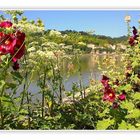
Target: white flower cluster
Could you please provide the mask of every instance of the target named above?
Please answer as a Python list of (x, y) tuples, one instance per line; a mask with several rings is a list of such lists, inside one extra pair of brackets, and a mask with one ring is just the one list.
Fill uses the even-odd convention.
[(49, 36), (55, 36), (63, 38), (65, 38), (69, 36), (66, 34), (62, 35), (61, 32), (60, 32), (56, 30), (52, 30), (49, 32)]
[(44, 27), (39, 27), (34, 24), (28, 23), (29, 22), (24, 23), (24, 24), (19, 22), (16, 26), (23, 30), (24, 32), (29, 33), (40, 33), (44, 31), (45, 30)]
[(61, 37), (61, 32), (55, 30), (51, 30), (49, 33), (49, 36), (56, 36)]
[(36, 50), (36, 48), (34, 47), (30, 47), (32, 48), (28, 48), (27, 51), (31, 53), (31, 52), (35, 52)]

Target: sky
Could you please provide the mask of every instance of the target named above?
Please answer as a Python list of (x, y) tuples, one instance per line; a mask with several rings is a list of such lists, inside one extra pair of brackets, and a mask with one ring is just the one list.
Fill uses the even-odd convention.
[(140, 9), (139, 11), (137, 10), (27, 10), (29, 11), (24, 11), (24, 15), (28, 17), (28, 19), (32, 19), (36, 20), (38, 18), (42, 19), (45, 25), (45, 28), (48, 29), (55, 29), (60, 31), (64, 30), (68, 30), (85, 31), (95, 30), (95, 34), (102, 35), (110, 36), (113, 37), (117, 37), (125, 35), (127, 35), (127, 27), (125, 21), (124, 23), (124, 18), (126, 15), (130, 15), (132, 20), (131, 21), (130, 25), (138, 27), (138, 21), (140, 18)]

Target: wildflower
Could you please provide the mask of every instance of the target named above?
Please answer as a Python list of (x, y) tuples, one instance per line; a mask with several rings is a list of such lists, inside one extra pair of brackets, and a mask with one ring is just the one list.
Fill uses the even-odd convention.
[(124, 90), (122, 93), (122, 95), (121, 93), (118, 97), (120, 101), (124, 101), (126, 98), (126, 94)]
[(136, 28), (134, 27), (136, 26), (131, 27), (133, 28), (133, 35), (136, 36), (138, 32)]
[(17, 61), (16, 60), (21, 58), (24, 54), (25, 48), (24, 39), (25, 41), (25, 34), (20, 32), (19, 30), (17, 34), (16, 32), (17, 35), (15, 36), (14, 34), (6, 35), (4, 40), (3, 38), (3, 41), (1, 41), (0, 48), (0, 53), (3, 55), (10, 53), (13, 58), (13, 60)]
[(109, 83), (107, 82), (109, 82), (109, 78), (107, 76), (103, 75), (102, 78), (101, 82), (105, 88), (109, 87)]
[(1, 22), (0, 25), (1, 28), (8, 28), (12, 26), (12, 23), (9, 21), (3, 21), (5, 22)]
[[(3, 55), (10, 54), (13, 62), (13, 69), (15, 70), (19, 69), (19, 63), (18, 65), (17, 60), (21, 58), (24, 55), (25, 51), (25, 33), (24, 33), (19, 30), (15, 30), (13, 33), (5, 34), (4, 32), (0, 32), (0, 55)], [(13, 24), (9, 21), (3, 21), (5, 22), (0, 22), (0, 27), (3, 28), (7, 28), (12, 27)], [(16, 29), (15, 27), (14, 29)]]
[(112, 106), (114, 108), (112, 109), (117, 109), (119, 106), (120, 105), (116, 102), (114, 102)]
[(107, 89), (106, 88), (104, 92), (103, 101), (115, 102), (114, 101), (116, 97), (115, 92), (110, 88)]
[(13, 67), (14, 70), (18, 70), (19, 68), (19, 64), (16, 60), (16, 62), (14, 62), (12, 67)]
[(133, 34), (134, 35), (129, 38), (129, 43), (131, 46), (135, 46), (133, 45), (137, 44), (137, 38), (139, 37), (137, 33), (138, 33), (137, 28), (136, 30), (135, 26), (131, 27), (133, 28), (133, 32), (132, 30)]
[(2, 55), (10, 53), (14, 52), (13, 51), (13, 47), (15, 46), (16, 42), (16, 40), (13, 35), (4, 35), (2, 39), (1, 40), (0, 48), (0, 52)]
[(130, 37), (129, 39), (129, 43), (132, 47), (133, 46), (135, 45), (135, 41), (134, 37)]
[(15, 55), (13, 59), (19, 59), (24, 55), (25, 51), (25, 42), (24, 44), (25, 38), (25, 33), (23, 33), (19, 31), (17, 31), (16, 34), (16, 43), (14, 47), (14, 54), (12, 55), (16, 54)]

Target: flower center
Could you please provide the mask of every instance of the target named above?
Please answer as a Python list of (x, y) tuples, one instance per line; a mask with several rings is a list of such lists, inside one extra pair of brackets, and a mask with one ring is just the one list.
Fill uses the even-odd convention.
[(8, 40), (6, 40), (5, 43), (7, 45), (11, 42)]
[(109, 93), (109, 97), (113, 97), (113, 94), (111, 93)]

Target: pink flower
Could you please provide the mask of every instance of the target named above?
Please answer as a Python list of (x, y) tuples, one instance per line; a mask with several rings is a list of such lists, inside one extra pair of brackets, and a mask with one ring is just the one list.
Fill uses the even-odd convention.
[(109, 89), (105, 89), (104, 93), (103, 100), (104, 101), (114, 102), (116, 97), (115, 93), (112, 89), (108, 88)]
[(17, 31), (16, 34), (4, 35), (3, 35), (1, 40), (2, 40), (0, 44), (0, 54), (4, 55), (10, 53), (13, 58), (13, 60), (14, 62), (21, 58), (24, 54), (25, 52), (25, 44), (24, 42), (25, 38), (25, 34), (19, 31)]
[[(15, 70), (19, 69), (19, 65), (17, 61), (24, 55), (25, 51), (25, 33), (22, 32), (18, 30), (16, 30), (12, 33), (6, 34), (4, 32), (0, 32), (0, 55), (3, 55), (10, 54), (11, 57), (13, 62), (13, 69)], [(0, 22), (0, 27), (3, 28), (7, 28), (12, 27), (12, 23), (9, 21), (3, 21), (5, 22)]]
[(107, 82), (109, 82), (109, 78), (107, 76), (103, 75), (102, 78), (101, 82), (105, 88), (108, 88), (109, 87), (109, 83)]
[(126, 99), (126, 95), (123, 93), (118, 96), (118, 97), (120, 101), (124, 101)]
[(9, 21), (3, 21), (5, 22), (1, 22), (0, 25), (1, 28), (8, 28), (12, 26), (12, 23)]

